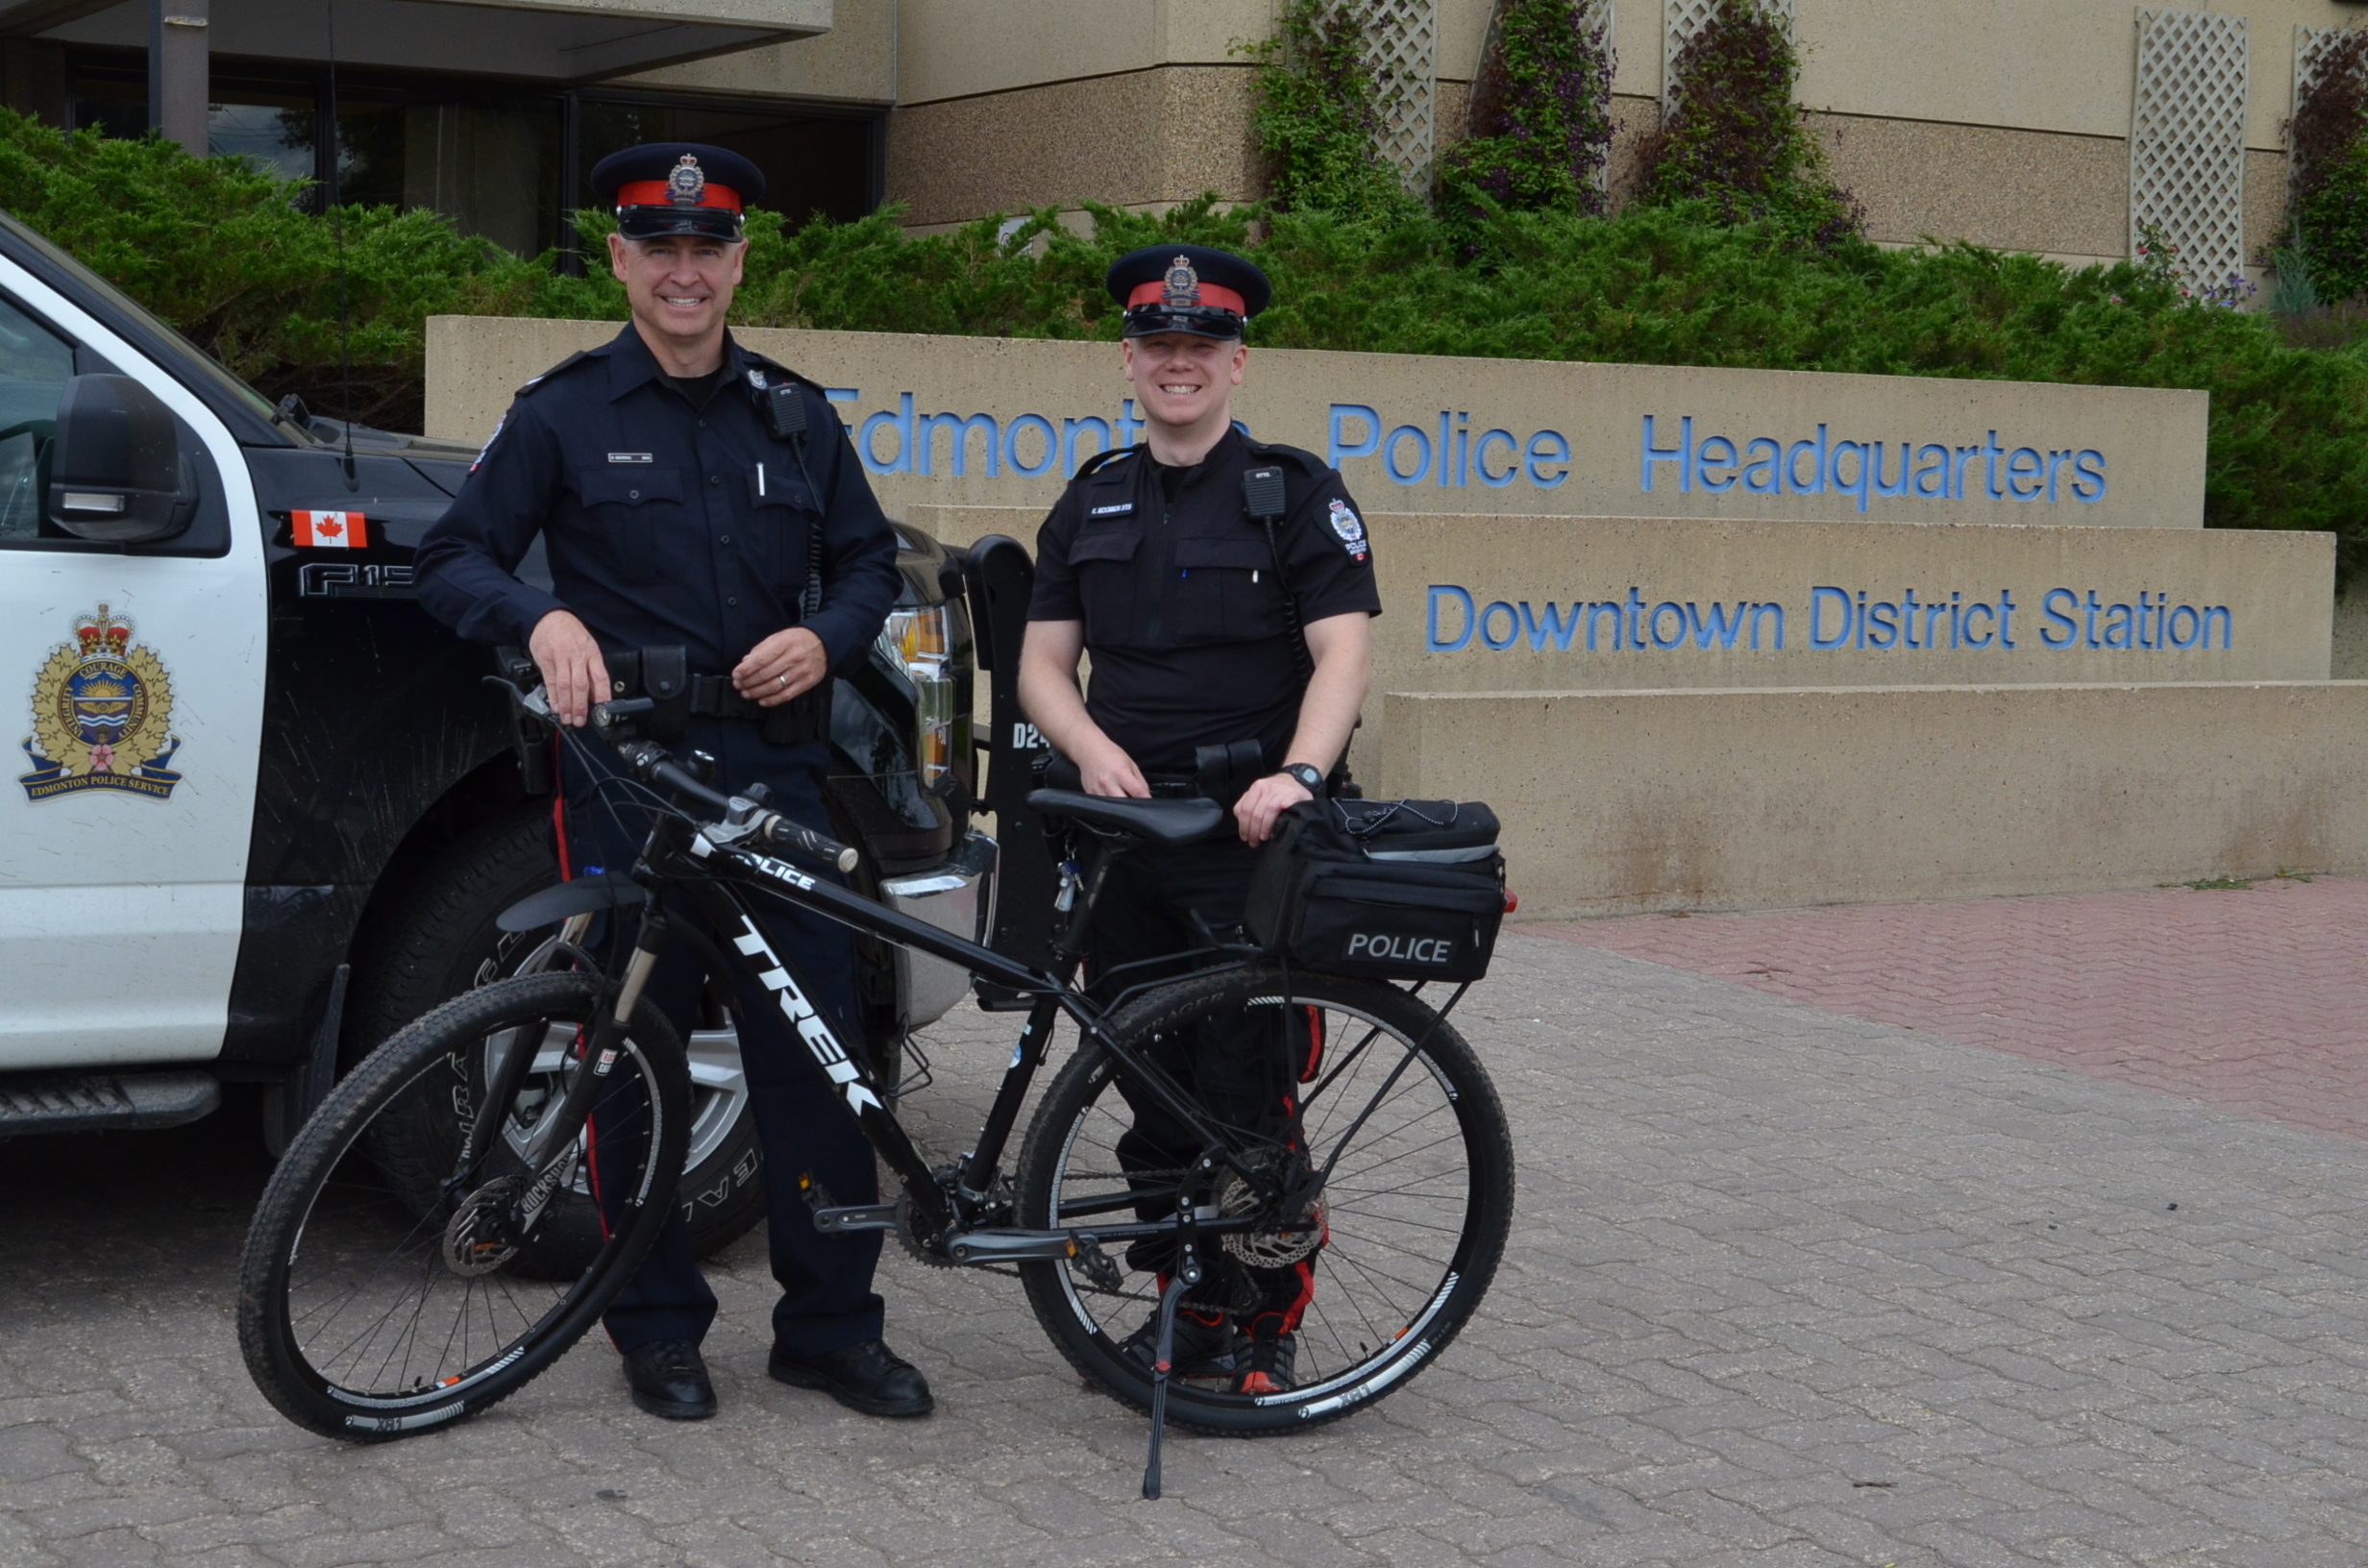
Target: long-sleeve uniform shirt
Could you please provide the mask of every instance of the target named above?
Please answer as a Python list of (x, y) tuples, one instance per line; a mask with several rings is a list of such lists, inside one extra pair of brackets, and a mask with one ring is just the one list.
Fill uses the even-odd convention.
[[(425, 609), (467, 639), (526, 647), (535, 624), (554, 609), (574, 611), (606, 650), (682, 645), (691, 672), (726, 675), (761, 640), (800, 622), (812, 527), (823, 527), (822, 607), (808, 624), (841, 672), (875, 639), (897, 594), (896, 543), (837, 413), (817, 388), (797, 381), (806, 419), (804, 474), (790, 444), (772, 437), (756, 404), (752, 375), (776, 385), (794, 377), (727, 338), (726, 375), (699, 407), (666, 378), (630, 324), (612, 342), (576, 356), (522, 388), (447, 514), (429, 530), (415, 555), (415, 582)], [(513, 576), (538, 531), (545, 536), (554, 593)]]
[[(1345, 613), (1380, 614), (1369, 539), (1339, 473), (1298, 449), (1255, 444), (1230, 429), (1197, 466), (1167, 468), (1139, 447), (1101, 462), (1073, 480), (1040, 528), (1030, 621), (1081, 621), (1093, 666), (1087, 696), (1088, 715), (1145, 772), (1192, 774), (1197, 747), (1258, 738), (1270, 769), (1283, 765), (1304, 691), (1285, 601), (1290, 593), (1302, 625)], [(1286, 479), (1286, 511), (1275, 523), (1275, 547), (1246, 510), (1242, 477), (1261, 463), (1281, 466)], [(1275, 577), (1277, 549), (1288, 582)]]

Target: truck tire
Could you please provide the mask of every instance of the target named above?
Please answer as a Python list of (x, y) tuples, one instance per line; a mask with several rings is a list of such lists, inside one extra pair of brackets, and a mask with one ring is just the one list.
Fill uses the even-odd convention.
[[(358, 965), (339, 1074), (416, 1018), (464, 991), (514, 972), (530, 956), (535, 937), (502, 933), (494, 923), (501, 910), (558, 880), (546, 808), (530, 805), (491, 820), (446, 848), (413, 883), (375, 931)], [(765, 1213), (760, 1150), (728, 1016), (702, 1018), (686, 1041), (691, 1061), (690, 1160), (676, 1193), (690, 1222), (695, 1254), (705, 1257), (744, 1236)], [(572, 1244), (587, 1258), (598, 1248), (597, 1212), (587, 1203), (575, 1206)], [(454, 1089), (465, 1097), (464, 1074), (454, 1067)], [(565, 1267), (572, 1256), (554, 1256), (550, 1266)]]

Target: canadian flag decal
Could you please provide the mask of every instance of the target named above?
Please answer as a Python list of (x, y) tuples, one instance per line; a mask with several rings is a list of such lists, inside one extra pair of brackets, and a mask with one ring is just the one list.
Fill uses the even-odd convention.
[(296, 510), (292, 513), (293, 544), (299, 547), (341, 549), (365, 547), (368, 543), (366, 518), (362, 512)]

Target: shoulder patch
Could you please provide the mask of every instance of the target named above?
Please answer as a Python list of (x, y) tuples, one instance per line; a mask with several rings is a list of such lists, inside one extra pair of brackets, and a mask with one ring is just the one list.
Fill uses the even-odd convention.
[(1365, 527), (1354, 509), (1345, 500), (1334, 499), (1329, 502), (1328, 521), (1332, 530), (1352, 559), (1361, 562), (1367, 560), (1369, 552)]
[(518, 388), (514, 396), (522, 398), (531, 395), (549, 381), (567, 372), (580, 363), (591, 357), (595, 351), (588, 350), (576, 353), (545, 372), (533, 378)]
[(1320, 456), (1311, 452), (1283, 444), (1272, 444), (1246, 441), (1245, 446), (1255, 456), (1296, 468), (1308, 478), (1320, 478), (1333, 471)]

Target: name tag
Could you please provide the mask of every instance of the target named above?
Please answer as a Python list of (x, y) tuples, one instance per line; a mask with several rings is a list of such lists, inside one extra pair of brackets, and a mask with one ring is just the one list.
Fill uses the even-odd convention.
[(1110, 504), (1089, 508), (1088, 516), (1093, 517), (1101, 517), (1127, 514), (1132, 512), (1135, 508), (1133, 502)]
[(654, 462), (654, 454), (649, 453), (622, 453), (612, 452), (607, 454), (607, 461), (611, 464), (648, 464)]

